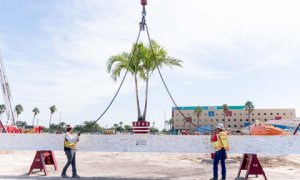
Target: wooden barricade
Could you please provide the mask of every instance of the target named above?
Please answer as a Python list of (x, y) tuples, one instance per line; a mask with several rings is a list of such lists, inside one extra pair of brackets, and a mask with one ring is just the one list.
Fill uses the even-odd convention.
[(46, 177), (48, 175), (48, 171), (47, 170), (46, 165), (54, 165), (55, 170), (57, 170), (57, 163), (53, 151), (49, 150), (43, 150), (41, 151), (36, 151), (36, 154), (31, 165), (30, 170), (28, 174), (29, 176), (32, 173), (33, 169), (39, 169), (40, 171), (44, 171)]
[(263, 169), (258, 159), (257, 158), (257, 154), (243, 154), (243, 158), (242, 158), (239, 170), (237, 177), (240, 177), (241, 170), (246, 170), (246, 172), (245, 179), (247, 180), (249, 175), (256, 175), (254, 176), (258, 177), (258, 175), (263, 175), (265, 180), (267, 180), (267, 178)]

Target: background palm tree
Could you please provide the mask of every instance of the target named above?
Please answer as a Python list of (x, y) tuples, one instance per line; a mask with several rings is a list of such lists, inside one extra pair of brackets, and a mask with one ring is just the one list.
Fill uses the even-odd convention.
[[(110, 74), (111, 72), (111, 75), (112, 79), (116, 81), (118, 77), (120, 77), (121, 72), (127, 70), (131, 73), (134, 78), (135, 84), (135, 88), (137, 107), (138, 117), (138, 121), (142, 121), (142, 118), (139, 99), (138, 82), (138, 78), (142, 69), (141, 65), (142, 63), (141, 58), (145, 48), (143, 44), (144, 43), (136, 43), (138, 44), (132, 46), (132, 49), (130, 53), (124, 52), (121, 54), (111, 56), (107, 62), (107, 69)], [(135, 52), (134, 54), (132, 53)]]
[(224, 118), (224, 128), (226, 128), (226, 117), (227, 113), (229, 110), (229, 108), (227, 104), (223, 104), (222, 107)]
[(168, 122), (170, 126), (170, 130), (172, 130), (174, 125), (174, 119), (173, 118), (169, 119), (169, 122)]
[[(252, 102), (253, 101), (246, 101), (245, 106), (245, 111), (246, 111), (248, 115), (248, 120), (250, 124), (250, 118), (251, 114), (254, 110), (255, 108)], [(249, 128), (250, 130), (250, 126), (249, 124)]]
[(202, 110), (201, 106), (197, 106), (194, 111), (194, 114), (197, 118), (198, 122), (197, 123), (197, 128), (199, 126), (199, 122), (201, 114), (202, 114)]
[(31, 111), (34, 113), (33, 119), (32, 126), (34, 126), (34, 122), (36, 115), (40, 113), (39, 109), (36, 107)]
[(150, 43), (145, 49), (141, 55), (143, 55), (142, 60), (143, 64), (142, 65), (143, 70), (141, 75), (139, 76), (146, 81), (145, 98), (144, 110), (143, 115), (143, 120), (146, 120), (146, 116), (148, 100), (149, 80), (149, 79), (153, 72), (157, 67), (161, 68), (166, 67), (172, 68), (173, 66), (182, 67), (182, 61), (179, 59), (174, 58), (169, 56), (168, 55), (167, 51), (154, 40), (151, 40)]
[(24, 110), (22, 105), (20, 104), (19, 104), (15, 106), (15, 110), (17, 115), (17, 120), (18, 118), (18, 117), (23, 111)]
[(3, 120), (2, 115), (5, 111), (6, 109), (5, 105), (3, 104), (1, 104), (0, 107), (0, 112), (1, 120)]
[(49, 126), (49, 128), (51, 123), (53, 112), (54, 114), (57, 110), (57, 109), (55, 105), (53, 105), (49, 108), (50, 110), (50, 115)]

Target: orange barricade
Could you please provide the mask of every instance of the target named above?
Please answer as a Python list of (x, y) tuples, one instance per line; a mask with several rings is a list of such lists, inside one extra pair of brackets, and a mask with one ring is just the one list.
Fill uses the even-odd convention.
[(257, 178), (259, 174), (260, 175), (263, 175), (265, 180), (267, 180), (267, 178), (263, 169), (258, 159), (257, 158), (257, 154), (243, 154), (243, 158), (242, 158), (239, 170), (237, 177), (240, 177), (241, 170), (246, 170), (246, 172), (245, 179), (247, 180), (249, 175), (256, 175)]
[(46, 165), (54, 165), (55, 170), (57, 170), (57, 164), (53, 151), (49, 150), (43, 150), (41, 151), (37, 151), (30, 168), (30, 170), (28, 174), (29, 176), (32, 173), (33, 169), (39, 169), (40, 171), (44, 171), (46, 177), (48, 175), (48, 171), (47, 170)]

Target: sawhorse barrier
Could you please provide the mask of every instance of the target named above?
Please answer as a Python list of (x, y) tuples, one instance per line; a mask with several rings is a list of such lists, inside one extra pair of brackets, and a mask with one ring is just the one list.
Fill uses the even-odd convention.
[(267, 180), (267, 178), (263, 169), (258, 159), (257, 158), (257, 154), (243, 154), (243, 158), (242, 158), (239, 170), (237, 177), (240, 177), (241, 170), (246, 170), (246, 172), (245, 179), (247, 180), (249, 175), (256, 175), (257, 178), (259, 174), (260, 175), (263, 175), (265, 180)]
[(46, 177), (48, 175), (48, 171), (47, 170), (46, 165), (54, 165), (55, 170), (57, 170), (57, 163), (53, 151), (49, 150), (43, 150), (41, 151), (37, 151), (30, 168), (30, 170), (28, 174), (29, 176), (32, 173), (33, 169), (39, 169), (40, 171), (44, 171)]

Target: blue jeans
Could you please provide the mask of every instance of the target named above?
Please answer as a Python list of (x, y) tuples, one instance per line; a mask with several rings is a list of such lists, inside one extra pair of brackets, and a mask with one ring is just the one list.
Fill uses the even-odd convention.
[(73, 176), (77, 175), (76, 164), (76, 150), (65, 150), (65, 153), (67, 157), (67, 162), (63, 169), (62, 174), (62, 175), (66, 175), (66, 172), (69, 166), (72, 165), (72, 176)]
[(218, 177), (218, 165), (219, 161), (221, 161), (222, 173), (221, 171), (222, 175), (222, 178), (226, 179), (226, 168), (225, 163), (226, 155), (226, 151), (223, 149), (220, 150), (215, 152), (215, 154), (213, 163), (213, 167), (214, 175), (213, 177), (217, 179)]

